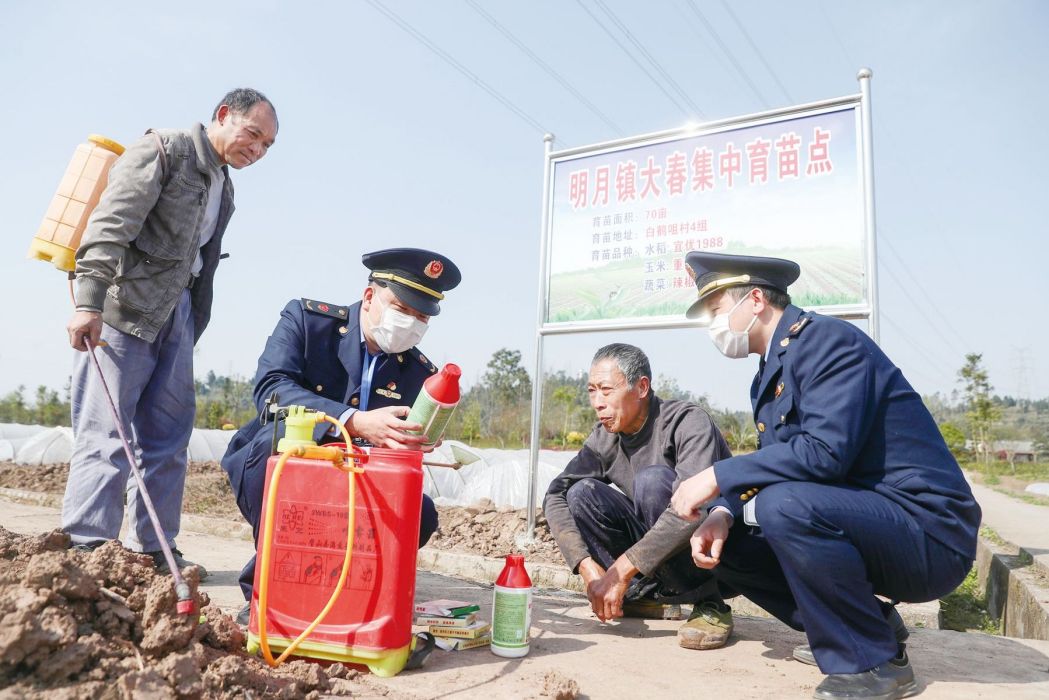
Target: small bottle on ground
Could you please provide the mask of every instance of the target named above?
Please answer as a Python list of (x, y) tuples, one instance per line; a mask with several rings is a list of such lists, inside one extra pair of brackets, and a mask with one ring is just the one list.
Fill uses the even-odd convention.
[(496, 582), (493, 599), (491, 637), (491, 651), (498, 656), (512, 658), (522, 657), (528, 654), (532, 601), (532, 584), (524, 565), (524, 556), (519, 554), (506, 555), (506, 563)]

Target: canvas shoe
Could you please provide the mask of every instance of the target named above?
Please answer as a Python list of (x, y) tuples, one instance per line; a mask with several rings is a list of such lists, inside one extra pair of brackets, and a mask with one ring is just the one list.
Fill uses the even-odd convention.
[(681, 647), (692, 649), (705, 650), (719, 648), (725, 645), (733, 629), (733, 620), (730, 606), (720, 602), (710, 601), (705, 601), (694, 605), (689, 619), (678, 629), (678, 640)]

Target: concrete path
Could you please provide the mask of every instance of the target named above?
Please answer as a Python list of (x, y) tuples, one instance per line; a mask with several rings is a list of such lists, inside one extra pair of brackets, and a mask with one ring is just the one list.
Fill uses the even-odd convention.
[(979, 484), (971, 484), (975, 496), (983, 511), (983, 523), (993, 529), (1004, 540), (1019, 547), (1033, 558), (1036, 563), (1049, 574), (1049, 507), (1025, 502)]
[[(592, 617), (582, 596), (548, 591), (536, 593), (531, 655), (512, 661), (495, 656), (486, 649), (451, 652), (435, 651), (422, 670), (403, 673), (391, 679), (369, 678), (371, 685), (388, 688), (393, 695), (422, 698), (482, 698), (486, 700), (540, 698), (549, 673), (577, 681), (583, 696), (596, 699), (632, 697), (688, 698), (713, 694), (720, 700), (760, 698), (807, 698), (822, 678), (818, 670), (790, 660), (791, 649), (805, 638), (773, 620), (738, 615), (733, 639), (725, 649), (703, 652), (683, 650), (676, 643), (677, 622), (629, 620), (605, 625)], [(927, 629), (914, 629), (909, 648), (925, 699), (1049, 698), (1049, 643)], [(235, 577), (252, 548), (243, 540), (187, 532), (179, 537), (179, 547), (188, 557), (205, 565), (213, 574), (203, 587), (222, 608), (233, 613), (242, 603)], [(418, 574), (416, 600), (444, 597), (467, 599), (482, 604), (482, 615), (490, 619), (491, 587), (433, 574)], [(5, 502), (0, 507), (0, 526), (26, 535), (58, 528), (60, 514), (53, 508)]]

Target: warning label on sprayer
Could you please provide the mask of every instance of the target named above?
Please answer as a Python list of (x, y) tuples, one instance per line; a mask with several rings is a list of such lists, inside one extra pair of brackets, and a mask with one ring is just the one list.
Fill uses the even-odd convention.
[[(276, 544), (283, 547), (331, 550), (341, 552), (345, 550), (349, 527), (349, 515), (345, 507), (322, 504), (280, 501), (274, 531)], [(353, 554), (375, 555), (378, 546), (376, 525), (367, 507), (357, 507), (354, 527)]]
[[(349, 514), (344, 506), (290, 501), (279, 501), (274, 526), (274, 541), (273, 578), (278, 581), (327, 588), (336, 586), (342, 573), (349, 527)], [(352, 564), (343, 588), (367, 591), (374, 587), (377, 570), (377, 553), (381, 548), (380, 536), (372, 512), (366, 507), (358, 507), (355, 513)]]

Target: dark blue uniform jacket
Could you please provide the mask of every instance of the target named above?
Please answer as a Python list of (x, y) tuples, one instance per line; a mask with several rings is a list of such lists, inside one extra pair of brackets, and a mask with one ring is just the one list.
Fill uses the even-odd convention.
[(752, 384), (751, 395), (759, 441), (759, 450), (717, 462), (714, 467), (722, 497), (714, 505), (725, 505), (738, 520), (744, 503), (767, 485), (788, 481), (808, 481), (873, 490), (903, 507), (924, 529), (928, 536), (972, 560), (981, 512), (958, 465), (945, 444), (931, 414), (899, 370), (870, 337), (850, 323), (788, 306), (775, 332), (765, 364)]
[[(359, 318), (361, 303), (342, 307), (304, 299), (288, 302), (259, 359), (255, 380), (254, 401), (260, 413), (265, 407), (264, 402), (275, 390), (281, 406), (294, 404), (317, 410), (338, 419), (347, 409), (359, 407), (363, 356)], [(263, 426), (255, 419), (242, 426), (230, 443), (222, 462), (242, 512), (253, 524), (258, 524), (266, 462), (271, 452), (273, 424)], [(426, 378), (436, 372), (436, 368), (416, 347), (403, 353), (380, 356), (373, 374), (368, 409), (413, 404)], [(320, 443), (331, 425), (325, 422), (317, 425), (314, 438)], [(284, 434), (281, 422), (277, 438)]]

